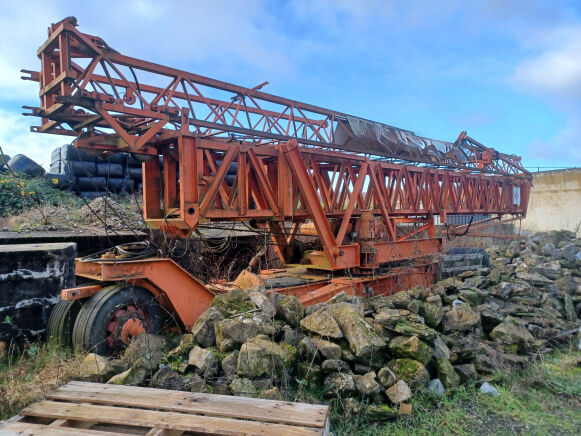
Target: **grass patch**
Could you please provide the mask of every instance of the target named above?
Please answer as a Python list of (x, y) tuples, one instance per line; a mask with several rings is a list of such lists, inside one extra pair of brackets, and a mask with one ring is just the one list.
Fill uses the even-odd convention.
[(0, 361), (0, 419), (6, 419), (16, 414), (23, 408), (34, 402), (42, 399), (51, 391), (71, 380), (79, 363), (84, 356), (77, 355), (52, 345), (32, 343), (27, 345), (23, 352), (18, 354), (9, 352)]
[(332, 407), (332, 429), (336, 435), (425, 435), (528, 434), (542, 435), (551, 434), (581, 434), (581, 352), (558, 352), (545, 356), (524, 370), (496, 374), (492, 382), (498, 389), (501, 395), (494, 397), (481, 394), (476, 385), (461, 386), (440, 399), (426, 392), (418, 393), (412, 398), (413, 414), (387, 423), (376, 423), (366, 416), (346, 417), (342, 407)]
[(28, 209), (43, 206), (58, 206), (67, 207), (72, 209), (80, 206), (81, 200), (73, 194), (55, 189), (48, 184), (43, 177), (29, 177), (24, 175), (18, 174), (14, 176), (10, 174), (0, 174), (0, 216), (5, 217), (11, 215), (16, 215)]

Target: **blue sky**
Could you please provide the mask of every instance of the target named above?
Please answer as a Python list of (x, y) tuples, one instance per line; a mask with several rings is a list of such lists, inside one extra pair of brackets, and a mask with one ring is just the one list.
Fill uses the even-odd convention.
[(39, 69), (36, 49), (46, 40), (46, 26), (72, 14), (78, 18), (80, 30), (103, 37), (112, 47), (125, 54), (250, 87), (269, 80), (265, 91), (404, 128), (434, 139), (454, 140), (462, 129), (475, 139), (500, 151), (522, 155), (526, 167), (581, 167), (581, 1), (500, 0), (480, 1), (341, 1), (185, 1), (141, 0), (84, 2), (76, 1), (7, 1), (0, 19), (4, 36), (0, 41), (0, 143), (7, 154), (25, 153), (47, 167), (51, 149), (63, 143), (63, 138), (27, 132), (36, 120), (20, 116), (22, 105), (38, 105), (36, 84), (19, 80), (19, 68)]

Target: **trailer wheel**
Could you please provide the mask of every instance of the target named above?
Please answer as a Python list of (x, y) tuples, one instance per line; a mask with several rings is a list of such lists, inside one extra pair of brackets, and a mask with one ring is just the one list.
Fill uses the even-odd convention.
[(50, 315), (46, 331), (47, 342), (67, 348), (70, 348), (72, 344), (72, 336), (74, 324), (80, 310), (85, 300), (60, 300), (54, 307)]
[(76, 320), (73, 330), (73, 346), (75, 350), (89, 351), (97, 354), (106, 355), (124, 350), (132, 338), (142, 333), (156, 334), (163, 328), (164, 312), (158, 301), (150, 292), (143, 288), (124, 284), (116, 284), (104, 288), (89, 299), (82, 307)]

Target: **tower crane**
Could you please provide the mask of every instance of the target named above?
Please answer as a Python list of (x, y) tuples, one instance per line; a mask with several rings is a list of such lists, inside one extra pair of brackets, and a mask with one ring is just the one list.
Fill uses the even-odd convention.
[[(532, 180), (517, 156), (505, 154), (478, 142), (462, 132), (454, 142), (433, 140), (393, 126), (263, 92), (263, 85), (247, 88), (120, 54), (99, 37), (80, 32), (73, 16), (48, 27), (48, 38), (37, 51), (41, 64), (40, 71), (22, 70), (26, 80), (39, 82), (40, 107), (25, 107), (41, 120), (34, 132), (71, 136), (76, 146), (104, 155), (126, 151), (143, 162), (143, 213), (146, 226), (176, 238), (188, 238), (201, 223), (247, 222), (268, 232), (283, 268), (261, 271), (259, 278), (269, 291), (294, 295), (305, 305), (320, 303), (344, 290), (353, 295), (388, 294), (417, 285), (430, 285), (436, 277), (443, 240), (435, 235), (435, 218), (446, 224), (448, 215), (481, 214), (491, 217), (471, 225), (476, 228), (503, 217), (518, 219), (525, 217)], [(235, 288), (237, 284), (203, 284), (171, 259), (146, 251), (147, 255), (129, 256), (118, 249), (76, 260), (76, 275), (92, 281), (88, 284), (62, 291), (62, 300), (54, 309), (49, 328), (63, 342), (102, 353), (123, 348), (136, 334), (158, 331), (164, 326), (164, 313), (172, 313), (182, 326), (189, 329), (217, 294)], [(320, 239), (320, 250), (301, 250), (296, 243), (301, 232), (310, 232)], [(292, 286), (271, 287), (274, 278), (290, 275), (296, 279)]]

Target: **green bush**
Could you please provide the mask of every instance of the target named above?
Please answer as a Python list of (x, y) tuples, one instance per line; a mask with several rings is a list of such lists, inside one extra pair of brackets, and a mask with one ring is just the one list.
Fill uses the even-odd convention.
[(4, 217), (12, 215), (16, 215), (32, 207), (38, 207), (46, 205), (51, 205), (55, 206), (59, 205), (68, 204), (72, 206), (80, 206), (80, 200), (73, 194), (55, 189), (48, 184), (44, 178), (33, 178), (20, 175), (0, 174), (0, 216)]

